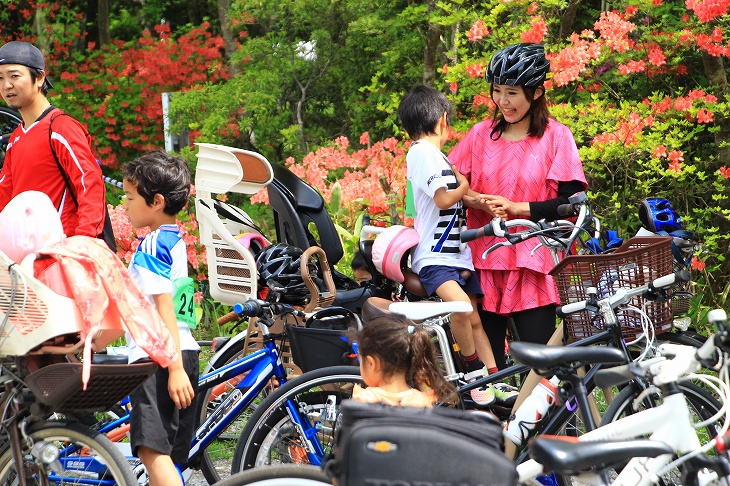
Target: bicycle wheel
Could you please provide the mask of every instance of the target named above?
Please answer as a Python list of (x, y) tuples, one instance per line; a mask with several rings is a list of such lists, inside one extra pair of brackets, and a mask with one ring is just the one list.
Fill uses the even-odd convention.
[[(28, 434), (31, 443), (23, 443), (23, 465), (28, 485), (55, 484), (81, 484), (90, 485), (113, 484), (120, 486), (138, 486), (138, 481), (123, 453), (102, 434), (76, 423), (44, 422), (37, 425), (32, 425)], [(32, 443), (38, 443), (42, 441), (55, 445), (61, 452), (59, 459), (63, 469), (57, 474), (49, 469), (38, 467), (31, 454)], [(12, 451), (8, 447), (0, 457), (0, 486), (17, 485), (17, 466), (13, 460)]]
[[(711, 394), (696, 384), (688, 382), (680, 382), (678, 386), (686, 398), (691, 415), (695, 422), (703, 421), (713, 416), (720, 409), (721, 405)], [(634, 409), (634, 402), (639, 393), (639, 387), (634, 384), (626, 387), (618, 394), (606, 410), (601, 421), (601, 425), (607, 424), (651, 406), (655, 403), (656, 397), (644, 400), (638, 409)], [(661, 478), (657, 484), (664, 485), (682, 485), (682, 472), (678, 469), (668, 473)], [(719, 427), (710, 424), (697, 431), (701, 442), (705, 443), (717, 435)], [(557, 475), (558, 485), (575, 485), (580, 484), (568, 476)], [(606, 473), (612, 481), (620, 471), (620, 467)]]
[[(271, 388), (265, 388), (258, 397), (247, 408), (242, 411), (222, 434), (215, 438), (199, 455), (199, 465), (202, 473), (209, 484), (213, 484), (228, 476), (230, 472), (230, 466), (238, 438), (259, 403), (271, 392)], [(199, 420), (198, 424), (202, 424), (218, 405), (224, 401), (228, 395), (236, 390), (235, 386), (247, 375), (243, 374), (233, 378), (229, 381), (200, 393), (197, 402)], [(208, 372), (214, 371), (243, 357), (244, 340), (240, 340), (240, 345), (224, 350), (220, 356), (213, 356), (215, 361)]]
[(289, 465), (279, 465), (270, 467), (251, 469), (237, 473), (224, 480), (217, 484), (217, 486), (313, 486), (332, 485), (332, 480), (319, 467), (315, 466)]
[(307, 458), (300, 432), (289, 416), (286, 405), (289, 400), (294, 401), (300, 416), (318, 430), (316, 437), (326, 454), (333, 449), (338, 407), (342, 400), (351, 398), (353, 385), (361, 382), (359, 367), (337, 366), (310, 371), (287, 383), (269, 396), (252, 415), (239, 439), (233, 460), (231, 472), (235, 473), (246, 469), (273, 464), (307, 464)]

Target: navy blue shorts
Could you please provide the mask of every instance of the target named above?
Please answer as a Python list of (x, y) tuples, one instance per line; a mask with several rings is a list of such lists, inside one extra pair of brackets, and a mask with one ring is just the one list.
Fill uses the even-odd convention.
[(463, 269), (441, 265), (430, 265), (421, 269), (419, 273), (419, 277), (429, 296), (435, 296), (436, 289), (448, 281), (457, 281), (466, 294), (483, 295), (479, 282), (474, 271), (470, 271), (471, 275), (467, 280), (463, 279), (460, 273)]

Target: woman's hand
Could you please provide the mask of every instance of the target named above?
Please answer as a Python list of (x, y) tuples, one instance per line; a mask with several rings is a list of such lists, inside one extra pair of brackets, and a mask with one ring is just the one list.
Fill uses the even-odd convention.
[(496, 216), (506, 220), (508, 217), (525, 216), (529, 216), (530, 212), (528, 202), (513, 202), (503, 196), (482, 194), (480, 197), (480, 202), (490, 208), (491, 212)]
[(462, 198), (463, 203), (466, 207), (479, 209), (485, 212), (491, 216), (495, 218), (495, 215), (487, 204), (481, 202), (482, 195), (470, 190), (468, 194)]

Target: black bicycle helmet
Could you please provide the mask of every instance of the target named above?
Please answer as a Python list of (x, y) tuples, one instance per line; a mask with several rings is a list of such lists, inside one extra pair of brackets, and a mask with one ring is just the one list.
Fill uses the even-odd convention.
[[(266, 246), (256, 257), (256, 262), (258, 274), (258, 284), (260, 288), (268, 288), (279, 293), (282, 302), (294, 305), (304, 305), (309, 302), (311, 296), (302, 279), (300, 263), (303, 251), (299, 248), (283, 243)], [(317, 266), (310, 261), (310, 274), (317, 276)]]
[(538, 44), (523, 43), (511, 45), (497, 52), (491, 59), (485, 74), (487, 82), (495, 84), (517, 86), (540, 86), (545, 80), (547, 74), (550, 70), (550, 62), (546, 59), (543, 46)]
[(642, 224), (646, 229), (655, 233), (664, 232), (670, 233), (682, 229), (682, 223), (679, 214), (673, 209), (669, 200), (662, 198), (646, 198), (641, 203), (639, 209), (639, 217)]

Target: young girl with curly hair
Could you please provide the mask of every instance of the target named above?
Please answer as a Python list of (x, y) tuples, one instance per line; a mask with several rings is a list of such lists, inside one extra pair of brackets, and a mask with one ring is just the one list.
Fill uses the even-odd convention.
[(454, 387), (444, 378), (443, 373), (436, 365), (436, 350), (428, 332), (399, 314), (393, 314), (385, 316), (379, 316), (369, 321), (356, 337), (362, 378), (367, 387), (355, 385), (352, 398), (359, 401), (374, 403), (383, 403), (399, 406), (432, 407), (435, 402), (454, 402)]

